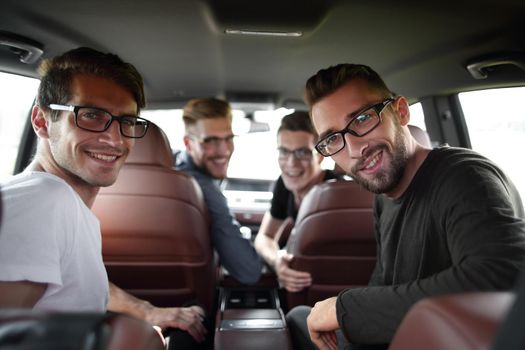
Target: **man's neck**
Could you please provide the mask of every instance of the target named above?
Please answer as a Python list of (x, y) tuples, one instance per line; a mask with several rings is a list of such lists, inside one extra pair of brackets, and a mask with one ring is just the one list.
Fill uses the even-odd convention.
[(311, 188), (317, 184), (322, 182), (324, 177), (324, 171), (320, 170), (318, 174), (312, 178), (312, 179), (307, 185), (300, 189), (292, 192), (294, 196), (295, 202), (297, 209), (300, 205), (304, 197), (309, 192)]
[(402, 177), (399, 183), (395, 189), (384, 194), (393, 199), (396, 199), (403, 195), (406, 190), (409, 186), (417, 172), (427, 157), (431, 150), (423, 147), (413, 141), (413, 151), (408, 161)]
[(100, 187), (92, 186), (87, 184), (82, 180), (76, 176), (70, 175), (64, 170), (57, 166), (53, 166), (42, 161), (37, 158), (34, 159), (28, 166), (26, 169), (31, 171), (35, 171), (48, 173), (56, 176), (60, 178), (70, 185), (77, 193), (88, 208), (91, 208), (98, 193)]

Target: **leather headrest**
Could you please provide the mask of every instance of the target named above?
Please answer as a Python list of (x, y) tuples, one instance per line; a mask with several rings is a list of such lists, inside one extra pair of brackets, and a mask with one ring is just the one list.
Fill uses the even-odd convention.
[(416, 126), (412, 125), (408, 125), (410, 131), (412, 135), (417, 142), (423, 146), (428, 148), (432, 148), (432, 146), (430, 138), (427, 132), (420, 128)]
[(132, 164), (153, 165), (172, 168), (174, 162), (171, 148), (167, 137), (160, 127), (152, 123), (149, 127), (145, 136), (142, 138), (135, 140), (135, 144), (126, 161), (126, 164)]

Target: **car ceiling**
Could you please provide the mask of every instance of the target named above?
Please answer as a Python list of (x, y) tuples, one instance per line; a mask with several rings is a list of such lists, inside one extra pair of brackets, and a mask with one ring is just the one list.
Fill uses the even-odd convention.
[[(79, 46), (87, 46), (115, 53), (136, 66), (144, 78), (149, 107), (164, 106), (178, 106), (192, 97), (215, 96), (242, 102), (272, 101), (278, 105), (292, 106), (302, 101), (302, 91), (306, 79), (322, 68), (343, 62), (368, 64), (382, 74), (391, 89), (412, 99), (484, 87), (525, 85), (525, 72), (513, 65), (495, 66), (487, 79), (476, 80), (466, 71), (465, 64), (486, 56), (516, 55), (521, 58), (525, 53), (525, 2), (521, 0), (437, 1), (420, 1), (350, 0), (346, 1), (312, 0), (297, 1), (253, 0), (200, 1), (194, 0), (97, 0), (83, 1), (45, 0), (2, 0), (0, 7), (0, 31), (13, 33), (39, 42), (44, 49), (43, 57), (50, 57)], [(36, 64), (25, 65), (6, 47), (0, 45), (0, 70), (36, 76)], [(302, 31), (302, 37), (281, 37), (225, 35), (225, 28), (266, 31)]]

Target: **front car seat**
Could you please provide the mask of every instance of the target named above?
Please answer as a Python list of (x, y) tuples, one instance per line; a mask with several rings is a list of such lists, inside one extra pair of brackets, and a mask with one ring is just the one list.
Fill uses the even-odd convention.
[(101, 188), (92, 209), (101, 222), (103, 256), (110, 281), (129, 292), (158, 306), (180, 306), (191, 301), (201, 303), (209, 313), (212, 309), (215, 290), (216, 272), (209, 232), (209, 220), (201, 189), (193, 178), (173, 168), (172, 152), (167, 138), (163, 131), (155, 125), (151, 125), (145, 137), (137, 140), (133, 149), (121, 170), (117, 180), (111, 187)]
[(388, 350), (440, 350), (457, 349), (470, 350), (489, 349), (499, 326), (510, 308), (515, 298), (515, 294), (511, 292), (474, 292), (470, 293), (453, 294), (423, 299), (414, 305), (409, 311), (398, 328)]
[(159, 334), (151, 325), (143, 321), (119, 313), (56, 313), (23, 309), (2, 309), (0, 313), (0, 349), (23, 349), (44, 350), (48, 349), (59, 350), (79, 349), (90, 350), (126, 350), (130, 349), (143, 350), (164, 350), (164, 345)]
[(373, 194), (352, 181), (336, 180), (322, 183), (312, 188), (303, 200), (287, 246), (287, 251), (295, 256), (290, 265), (293, 269), (311, 272), (313, 282), (311, 286), (298, 293), (287, 293), (288, 308), (298, 305), (312, 305), (316, 302), (336, 295), (344, 289), (359, 286), (367, 285), (375, 265), (376, 259), (376, 245), (373, 228)]

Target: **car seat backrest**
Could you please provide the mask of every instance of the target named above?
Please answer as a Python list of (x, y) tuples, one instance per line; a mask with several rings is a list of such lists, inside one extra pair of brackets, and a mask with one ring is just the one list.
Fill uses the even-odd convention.
[(433, 147), (429, 136), (427, 132), (424, 130), (416, 126), (412, 125), (408, 125), (408, 127), (412, 135), (416, 140), (418, 143), (425, 147), (429, 148)]
[(288, 293), (288, 307), (303, 304), (312, 305), (317, 301), (337, 294), (342, 290), (350, 287), (367, 285), (376, 262), (376, 245), (373, 232), (373, 194), (367, 191), (353, 181), (337, 180), (331, 180), (318, 185), (311, 189), (302, 202), (295, 225), (292, 231), (287, 248), (288, 252), (295, 255), (291, 265), (294, 269), (311, 272), (313, 281), (310, 287), (298, 293)]
[(117, 180), (112, 186), (101, 189), (93, 206), (93, 210), (101, 222), (103, 255), (109, 279), (117, 285), (140, 297), (162, 306), (180, 305), (191, 300), (202, 303), (209, 311), (212, 305), (215, 288), (215, 272), (213, 254), (209, 234), (209, 218), (200, 187), (192, 177), (176, 170), (172, 166), (173, 160), (169, 143), (161, 129), (152, 124), (144, 138), (137, 139), (134, 147), (118, 176)]
[(396, 332), (389, 348), (391, 350), (417, 350), (421, 349), (430, 350), (464, 349), (468, 350), (489, 349), (498, 328), (511, 306), (515, 298), (514, 294), (510, 292), (474, 292), (472, 293), (454, 294), (424, 299), (413, 306), (404, 318)]
[(58, 349), (115, 350), (126, 350), (130, 349), (143, 350), (161, 350), (165, 348), (159, 335), (150, 324), (122, 314), (112, 313), (107, 313), (47, 312), (23, 309), (2, 309), (0, 313), (0, 349), (30, 349), (37, 350)]

